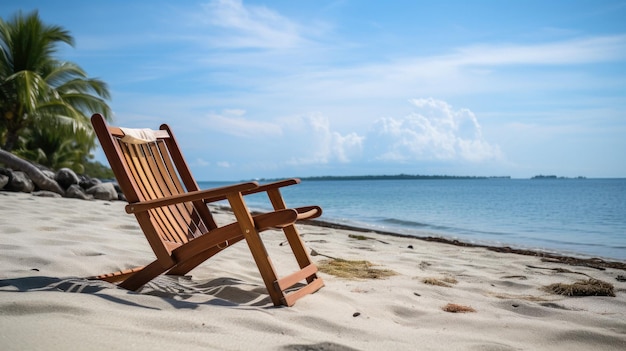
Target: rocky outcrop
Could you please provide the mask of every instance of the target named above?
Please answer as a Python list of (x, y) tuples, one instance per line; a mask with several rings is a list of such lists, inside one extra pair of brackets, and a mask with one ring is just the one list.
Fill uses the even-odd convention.
[(53, 188), (57, 188), (62, 191), (52, 191), (40, 187), (24, 172), (15, 170), (8, 168), (0, 168), (0, 190), (18, 192), (32, 193), (37, 196), (49, 196), (73, 198), (88, 200), (93, 200), (93, 199), (109, 201), (114, 200), (120, 200), (125, 201), (125, 198), (116, 182), (103, 182), (102, 180), (85, 176), (78, 176), (72, 169), (65, 168), (55, 172), (47, 170), (40, 170), (41, 174), (48, 178), (50, 182), (54, 183)]
[(20, 158), (13, 154), (2, 149), (0, 149), (0, 161), (4, 166), (13, 170), (24, 172), (35, 185), (39, 189), (51, 191), (62, 195), (64, 191), (54, 179), (50, 178), (35, 165), (27, 161)]
[(0, 149), (0, 164), (5, 166), (0, 168), (0, 190), (18, 192), (32, 193), (37, 196), (48, 196), (73, 198), (89, 200), (97, 199), (107, 201), (116, 200), (127, 201), (117, 183), (102, 180), (82, 175), (78, 175), (72, 170), (68, 168), (61, 168), (55, 172), (44, 167), (20, 158), (13, 154)]

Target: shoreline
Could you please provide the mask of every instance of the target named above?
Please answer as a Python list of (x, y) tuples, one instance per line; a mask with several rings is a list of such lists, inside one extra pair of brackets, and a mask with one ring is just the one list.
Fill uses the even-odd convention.
[[(236, 243), (184, 276), (159, 276), (135, 293), (103, 281), (86, 279), (92, 276), (148, 264), (155, 258), (134, 216), (126, 214), (124, 202), (37, 197), (29, 194), (0, 193), (0, 310), (0, 339), (5, 350), (73, 350), (88, 345), (91, 350), (127, 349), (131, 344), (134, 350), (174, 349), (300, 351), (437, 350), (623, 350), (626, 345), (626, 283), (623, 269), (571, 265), (540, 257), (493, 251), (483, 247), (372, 232), (368, 230), (315, 221), (297, 223), (299, 231), (326, 285), (322, 289), (299, 300), (293, 307), (274, 308), (257, 267), (245, 242)], [(261, 236), (280, 276), (288, 275), (297, 264), (281, 230), (268, 230)], [(373, 275), (362, 277), (343, 277), (323, 268), (327, 262), (367, 262)], [(210, 207), (219, 226), (234, 222), (234, 217), (229, 208)], [(581, 283), (600, 283), (604, 288), (582, 295), (569, 287)], [(392, 273), (380, 277), (376, 272)]]
[(494, 252), (507, 253), (537, 257), (574, 266), (584, 266), (597, 269), (604, 269), (609, 268), (618, 269), (626, 271), (626, 262), (604, 258), (595, 257), (585, 258), (551, 252), (535, 250), (513, 248), (508, 246), (500, 246), (470, 243), (454, 239), (448, 239), (443, 237), (431, 236), (419, 236), (399, 233), (355, 226), (314, 219), (312, 220), (301, 221), (302, 224), (307, 224), (329, 228), (347, 230), (364, 233), (375, 233), (383, 235), (406, 238), (411, 238), (424, 241), (442, 243), (457, 246), (464, 247), (483, 248)]

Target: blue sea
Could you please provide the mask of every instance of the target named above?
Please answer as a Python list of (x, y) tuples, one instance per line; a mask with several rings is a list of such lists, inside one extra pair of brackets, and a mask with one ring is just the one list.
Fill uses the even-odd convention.
[[(320, 220), (372, 229), (418, 236), (436, 236), (476, 244), (493, 245), (544, 251), (581, 257), (595, 257), (626, 261), (626, 179), (521, 179), (489, 178), (484, 179), (332, 180), (304, 180), (301, 184), (283, 188), (283, 195), (289, 207), (319, 205), (325, 210)], [(246, 198), (250, 208), (261, 210), (271, 209), (266, 197), (254, 195)], [(200, 187), (204, 189), (229, 184), (224, 182), (200, 182)]]

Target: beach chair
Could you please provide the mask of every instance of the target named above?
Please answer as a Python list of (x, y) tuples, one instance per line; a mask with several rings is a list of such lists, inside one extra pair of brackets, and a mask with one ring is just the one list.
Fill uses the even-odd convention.
[[(273, 304), (291, 306), (300, 298), (321, 288), (324, 284), (295, 226), (296, 220), (316, 218), (323, 212), (318, 206), (287, 209), (279, 188), (299, 183), (297, 178), (260, 185), (254, 181), (206, 190), (200, 190), (179, 148), (171, 129), (164, 123), (159, 130), (141, 129), (129, 129), (109, 126), (100, 114), (94, 114), (91, 119), (93, 127), (120, 186), (128, 202), (126, 212), (135, 216), (156, 257), (154, 261), (146, 266), (93, 277), (117, 284), (121, 287), (131, 290), (137, 290), (160, 274), (184, 275), (211, 257), (244, 239), (250, 250)], [(279, 278), (259, 233), (270, 228), (280, 228), (284, 233), (294, 255), (294, 273)], [(235, 222), (220, 226), (216, 224), (207, 203), (227, 200), (236, 218)], [(266, 193), (274, 210), (268, 213), (251, 214), (244, 200), (245, 194)]]

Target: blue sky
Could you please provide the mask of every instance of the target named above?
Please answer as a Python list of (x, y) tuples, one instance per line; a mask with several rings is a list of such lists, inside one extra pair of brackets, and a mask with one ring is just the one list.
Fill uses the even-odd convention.
[(26, 12), (37, 9), (44, 22), (66, 27), (76, 39), (76, 47), (62, 47), (58, 56), (79, 64), (91, 75), (109, 83), (116, 126), (157, 128), (163, 122), (171, 124), (197, 180), (232, 180), (301, 176), (381, 174), (432, 174), (528, 177), (539, 174), (555, 174), (561, 176), (626, 177), (626, 1), (416, 1), (238, 1), (63, 1), (62, 6), (54, 1), (23, 1), (0, 4), (0, 14), (5, 20), (19, 10)]

